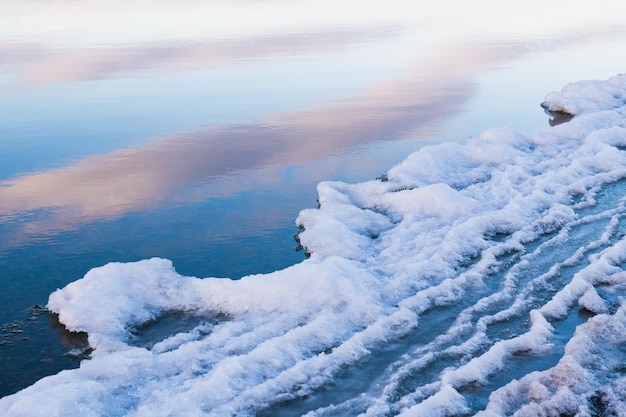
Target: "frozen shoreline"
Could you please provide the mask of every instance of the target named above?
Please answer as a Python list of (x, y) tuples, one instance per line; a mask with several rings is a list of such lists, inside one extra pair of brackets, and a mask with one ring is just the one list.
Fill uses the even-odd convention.
[[(237, 281), (179, 276), (169, 261), (157, 258), (129, 264), (112, 263), (90, 271), (85, 277), (52, 294), (48, 306), (70, 330), (88, 332), (94, 357), (77, 368), (51, 376), (16, 394), (0, 399), (0, 414), (8, 416), (122, 416), (255, 415), (256, 411), (290, 406), (290, 401), (314, 395), (330, 384), (340, 385), (345, 369), (357, 368), (381, 351), (417, 334), (415, 342), (391, 360), (365, 391), (310, 410), (310, 415), (430, 415), (533, 416), (550, 411), (582, 416), (593, 415), (593, 407), (618, 410), (626, 407), (626, 379), (622, 366), (626, 341), (624, 291), (626, 248), (622, 227), (626, 165), (626, 75), (603, 81), (578, 82), (546, 97), (545, 107), (577, 115), (569, 122), (524, 136), (505, 129), (490, 130), (464, 144), (449, 143), (423, 148), (389, 171), (384, 180), (354, 184), (327, 182), (318, 185), (320, 209), (302, 211), (296, 222), (305, 228), (299, 238), (312, 257), (297, 265), (271, 274), (250, 276)], [(172, 335), (148, 348), (132, 345), (132, 331), (172, 310), (207, 318), (191, 330)], [(506, 373), (517, 355), (529, 355), (529, 361), (557, 352), (558, 362), (493, 388), (484, 407), (473, 406), (471, 387), (488, 385), (498, 371)], [(560, 342), (561, 322), (580, 308), (596, 314), (579, 327), (571, 338)], [(427, 337), (430, 322), (422, 319), (440, 308), (441, 332)], [(517, 323), (506, 333), (497, 327), (507, 323)], [(432, 377), (415, 383), (420, 374)]]

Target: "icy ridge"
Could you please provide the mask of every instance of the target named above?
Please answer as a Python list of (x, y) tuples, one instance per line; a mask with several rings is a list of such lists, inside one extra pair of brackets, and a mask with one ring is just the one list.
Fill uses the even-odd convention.
[[(239, 280), (185, 277), (176, 273), (170, 261), (156, 258), (128, 264), (114, 263), (90, 270), (85, 277), (51, 294), (48, 306), (70, 330), (88, 332), (94, 356), (76, 369), (45, 378), (23, 391), (0, 400), (1, 416), (210, 416), (281, 415), (448, 416), (477, 414), (481, 416), (594, 415), (595, 409), (618, 410), (626, 408), (626, 372), (622, 367), (624, 351), (624, 265), (626, 258), (623, 222), (626, 166), (626, 75), (604, 81), (575, 83), (546, 97), (545, 107), (578, 115), (568, 123), (523, 135), (504, 129), (493, 129), (463, 143), (446, 143), (419, 150), (378, 180), (355, 184), (325, 182), (318, 185), (320, 208), (303, 210), (296, 221), (301, 228), (300, 242), (312, 256), (300, 264), (270, 274), (249, 276)], [(132, 332), (173, 310), (207, 318), (190, 331), (170, 335), (150, 348), (132, 345)], [(582, 308), (590, 320), (576, 318)], [(570, 328), (581, 321), (573, 335)]]

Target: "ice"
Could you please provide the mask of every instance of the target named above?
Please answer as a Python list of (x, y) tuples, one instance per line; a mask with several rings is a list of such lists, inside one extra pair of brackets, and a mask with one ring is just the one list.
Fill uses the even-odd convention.
[(604, 110), (614, 110), (623, 108), (626, 97), (626, 87), (623, 82), (623, 76), (617, 76), (605, 81), (599, 81), (595, 80), (585, 81), (581, 81), (565, 86), (562, 91), (548, 94), (543, 106), (552, 111), (559, 111), (575, 115), (580, 115), (587, 112), (596, 112)]
[(421, 403), (412, 407), (399, 415), (402, 417), (415, 417), (428, 415), (434, 417), (443, 417), (451, 415), (467, 414), (468, 409), (464, 402), (463, 398), (454, 388), (449, 385), (444, 385), (437, 393)]
[[(90, 270), (85, 277), (51, 294), (47, 306), (69, 330), (87, 332), (93, 352), (78, 368), (50, 376), (13, 395), (0, 399), (0, 416), (236, 416), (273, 415), (454, 416), (616, 415), (626, 408), (626, 271), (625, 206), (626, 180), (626, 75), (603, 81), (582, 81), (548, 95), (543, 105), (549, 110), (568, 112), (576, 116), (567, 123), (523, 135), (504, 129), (492, 129), (464, 143), (446, 143), (421, 149), (379, 179), (357, 184), (326, 182), (318, 185), (320, 208), (303, 210), (295, 222), (300, 227), (299, 240), (311, 257), (297, 265), (268, 274), (247, 276), (239, 280), (179, 276), (170, 261), (157, 258), (131, 263), (113, 263)], [(163, 322), (165, 331), (139, 344), (142, 333)], [(165, 325), (178, 316), (185, 327)]]
[(588, 289), (578, 301), (580, 306), (585, 308), (591, 312), (595, 314), (604, 314), (609, 312), (608, 308), (605, 301), (598, 294), (594, 287), (589, 287)]

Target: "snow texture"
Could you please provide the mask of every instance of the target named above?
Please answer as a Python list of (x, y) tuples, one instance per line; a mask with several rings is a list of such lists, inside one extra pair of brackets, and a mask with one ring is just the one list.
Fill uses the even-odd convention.
[[(462, 143), (445, 143), (419, 150), (380, 179), (356, 184), (326, 182), (318, 185), (320, 208), (303, 210), (296, 221), (302, 229), (299, 240), (311, 257), (282, 271), (235, 280), (179, 276), (169, 260), (155, 258), (134, 263), (112, 263), (89, 271), (85, 277), (51, 294), (48, 306), (70, 330), (88, 332), (93, 356), (79, 367), (43, 379), (32, 386), (0, 400), (0, 415), (9, 417), (172, 416), (336, 415), (389, 416), (565, 416), (623, 415), (626, 408), (626, 230), (624, 226), (626, 185), (626, 75), (603, 81), (577, 82), (547, 96), (544, 107), (576, 115), (570, 122), (525, 135), (498, 128)], [(143, 331), (174, 312), (197, 320), (188, 330), (167, 332), (151, 344), (137, 343)]]

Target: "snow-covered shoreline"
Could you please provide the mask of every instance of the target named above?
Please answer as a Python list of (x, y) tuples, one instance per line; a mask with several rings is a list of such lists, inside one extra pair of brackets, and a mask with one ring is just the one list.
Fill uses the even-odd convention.
[[(298, 265), (269, 274), (248, 276), (238, 281), (177, 275), (170, 261), (156, 258), (128, 264), (115, 263), (91, 270), (85, 277), (50, 295), (48, 306), (70, 330), (88, 332), (94, 356), (78, 368), (50, 376), (16, 394), (0, 399), (0, 414), (8, 416), (240, 416), (270, 410), (313, 415), (404, 415), (408, 416), (499, 415), (535, 416), (555, 412), (582, 416), (593, 415), (593, 407), (618, 410), (626, 407), (626, 378), (622, 366), (624, 356), (625, 272), (626, 252), (623, 227), (626, 164), (626, 77), (622, 74), (607, 81), (580, 81), (547, 96), (544, 107), (576, 115), (570, 122), (524, 135), (505, 129), (493, 129), (463, 143), (449, 143), (423, 148), (389, 171), (384, 179), (355, 184), (327, 182), (318, 185), (320, 208), (301, 211), (296, 223), (304, 228), (298, 238), (312, 256)], [(189, 331), (172, 335), (148, 348), (133, 345), (131, 334), (137, 327), (173, 310), (208, 318)], [(389, 347), (400, 351), (356, 394), (347, 388), (351, 371), (383, 357)], [(595, 314), (564, 341), (565, 319), (581, 308)], [(495, 374), (511, 372), (520, 355), (527, 357), (528, 372), (514, 380), (492, 383)], [(297, 408), (299, 398), (319, 398), (319, 404)], [(330, 386), (338, 392), (327, 401), (320, 389)], [(476, 387), (490, 387), (476, 406)], [(546, 368), (540, 358), (557, 355), (557, 360)]]

